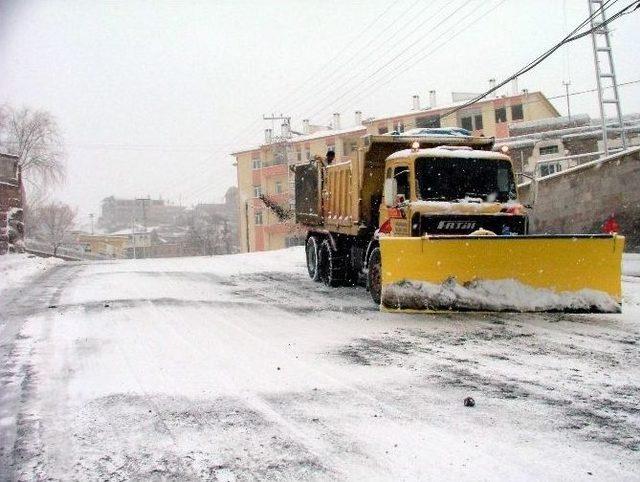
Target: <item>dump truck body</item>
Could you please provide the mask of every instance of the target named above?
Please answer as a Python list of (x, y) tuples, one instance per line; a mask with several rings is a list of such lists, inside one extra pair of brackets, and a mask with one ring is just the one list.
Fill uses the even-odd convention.
[[(492, 151), (493, 139), (473, 137), (456, 128), (447, 135), (434, 135), (427, 129), (424, 135), (394, 136), (369, 136), (356, 159), (327, 166), (318, 161), (296, 168), (296, 220), (308, 227), (307, 263), (311, 277), (331, 285), (366, 283), (375, 302), (389, 310), (482, 309), (528, 311), (620, 311), (620, 265), (624, 239), (618, 236), (528, 236), (528, 222), (525, 210), (519, 200), (512, 165), (508, 156)], [(530, 301), (498, 303), (501, 291)]]

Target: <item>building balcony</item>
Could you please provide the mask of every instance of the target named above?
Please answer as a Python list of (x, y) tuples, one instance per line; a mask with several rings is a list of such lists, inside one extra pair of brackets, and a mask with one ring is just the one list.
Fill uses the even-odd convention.
[(288, 172), (288, 164), (279, 164), (256, 169), (252, 171), (252, 180), (254, 185), (260, 184), (261, 179), (270, 177), (281, 176), (286, 176)]

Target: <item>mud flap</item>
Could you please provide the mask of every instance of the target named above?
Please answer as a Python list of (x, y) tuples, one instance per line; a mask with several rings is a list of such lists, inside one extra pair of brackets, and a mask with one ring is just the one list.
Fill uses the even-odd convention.
[(418, 311), (464, 310), (479, 311), (506, 311), (621, 312), (621, 268), (624, 237), (615, 235), (534, 235), (530, 236), (475, 236), (385, 237), (380, 238), (382, 291), (381, 308), (385, 310)]

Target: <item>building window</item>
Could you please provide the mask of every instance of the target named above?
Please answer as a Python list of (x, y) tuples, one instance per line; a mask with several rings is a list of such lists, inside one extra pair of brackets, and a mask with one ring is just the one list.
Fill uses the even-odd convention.
[(261, 186), (253, 186), (253, 194), (255, 198), (259, 198), (262, 193), (262, 191)]
[(254, 221), (255, 225), (262, 225), (263, 223), (263, 221), (262, 212), (256, 212), (254, 215)]
[(461, 127), (469, 131), (483, 130), (483, 122), (481, 113), (467, 112), (462, 113), (464, 116), (459, 118), (460, 120), (460, 127)]
[(482, 114), (479, 114), (474, 116), (475, 128), (475, 130), (482, 130), (483, 128), (483, 119)]
[(540, 155), (548, 155), (555, 154), (559, 153), (559, 149), (557, 145), (552, 145), (548, 146), (540, 147), (539, 150)]
[(260, 159), (253, 159), (252, 162), (252, 169), (259, 169), (262, 167), (262, 163)]
[(440, 117), (438, 116), (430, 116), (428, 117), (417, 117), (415, 121), (416, 123), (416, 128), (441, 128)]
[(522, 104), (519, 104), (511, 106), (511, 110), (512, 120), (523, 120), (524, 118), (523, 112), (523, 108)]
[(333, 151), (334, 153), (336, 152), (335, 149), (335, 145), (327, 145), (327, 151)]
[(561, 171), (561, 164), (559, 163), (546, 163), (542, 164), (539, 164), (540, 176), (542, 177), (550, 175)]
[(383, 126), (378, 128), (378, 134), (382, 135), (388, 133), (388, 128), (387, 126)]
[(506, 108), (502, 107), (503, 108), (499, 108), (495, 109), (495, 122), (498, 123), (503, 123), (507, 121), (507, 119)]
[(358, 146), (357, 141), (352, 141), (350, 144), (350, 152), (356, 152), (358, 148)]
[(297, 150), (296, 153), (296, 157), (298, 162), (301, 162), (302, 160), (302, 152), (299, 150)]
[(310, 149), (305, 149), (305, 158), (306, 160), (310, 160), (311, 158), (311, 154)]
[(282, 186), (282, 182), (280, 181), (276, 181), (275, 184), (275, 193), (277, 194), (281, 194), (283, 191)]

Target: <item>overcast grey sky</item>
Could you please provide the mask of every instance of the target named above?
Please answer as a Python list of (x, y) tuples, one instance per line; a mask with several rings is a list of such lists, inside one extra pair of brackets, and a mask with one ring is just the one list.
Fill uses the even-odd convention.
[[(361, 109), (366, 117), (408, 110), (416, 92), (426, 101), (429, 89), (437, 90), (439, 103), (449, 103), (451, 91), (482, 92), (490, 77), (505, 78), (552, 45), (587, 16), (587, 0), (482, 0), (254, 1), (170, 2), (129, 0), (125, 2), (73, 1), (0, 1), (0, 102), (46, 109), (56, 116), (67, 142), (69, 179), (55, 196), (80, 208), (80, 222), (89, 211), (98, 212), (99, 201), (105, 196), (159, 196), (184, 203), (217, 201), (236, 181), (229, 151), (261, 141), (262, 114), (274, 111), (293, 115), (294, 129), (305, 116), (317, 124), (328, 123), (332, 112), (343, 112), (343, 127), (351, 124), (354, 110)], [(550, 97), (564, 92), (562, 81), (570, 76), (573, 92), (596, 87), (589, 36), (560, 51), (519, 81), (520, 89), (541, 90)], [(612, 27), (619, 83), (640, 79), (640, 12), (618, 20)], [(621, 88), (624, 112), (640, 112), (640, 83)], [(572, 111), (598, 115), (596, 94), (573, 96)], [(566, 111), (564, 100), (553, 101), (562, 114)], [(616, 11), (631, 0), (618, 0)]]

